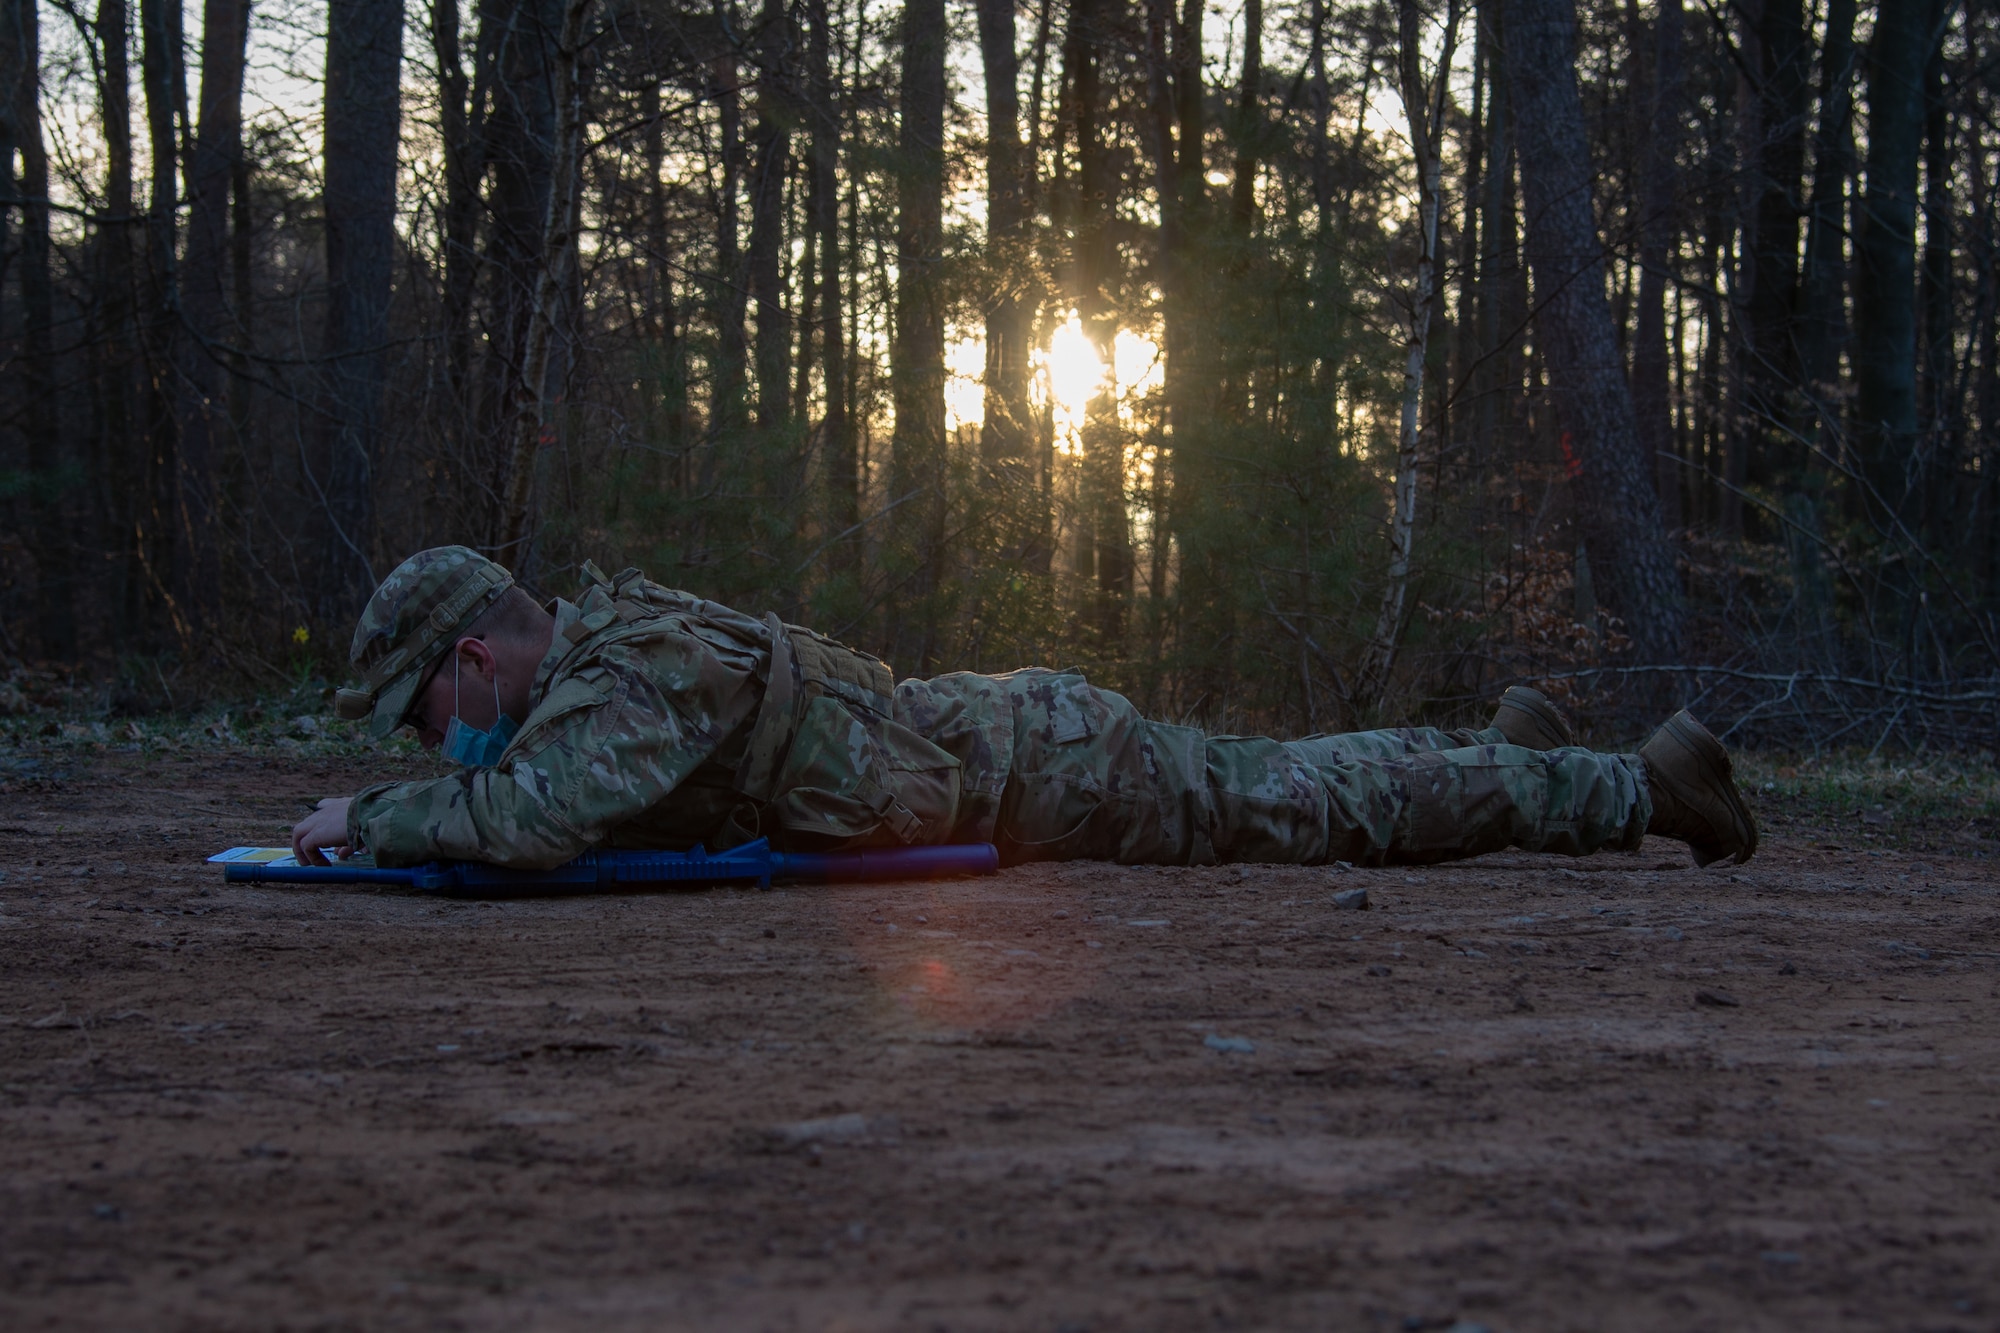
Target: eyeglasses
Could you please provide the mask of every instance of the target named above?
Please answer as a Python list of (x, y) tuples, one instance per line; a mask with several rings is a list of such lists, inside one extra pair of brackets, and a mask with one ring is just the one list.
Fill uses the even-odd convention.
[(421, 705), (430, 684), (441, 669), (444, 661), (455, 653), (456, 643), (455, 639), (423, 672), (419, 684), (413, 692), (408, 705), (397, 726), (410, 726), (422, 730), (424, 722), (414, 715)]

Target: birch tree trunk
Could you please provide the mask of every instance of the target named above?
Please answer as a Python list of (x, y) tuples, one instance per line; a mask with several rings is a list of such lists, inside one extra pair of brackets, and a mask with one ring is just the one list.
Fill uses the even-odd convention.
[(750, 293), (756, 316), (755, 346), (757, 425), (767, 434), (781, 431), (789, 422), (791, 320), (785, 306), (781, 259), (786, 230), (785, 186), (790, 167), (790, 127), (794, 116), (788, 72), (791, 62), (792, 33), (784, 0), (765, 0), (757, 42), (761, 67), (757, 87), (757, 116), (753, 129), (754, 163), (751, 177), (752, 223), (747, 265)]
[(1421, 69), (1422, 12), (1415, 0), (1399, 0), (1400, 83), (1419, 180), (1419, 218), (1421, 249), (1411, 295), (1390, 535), (1391, 551), (1387, 583), (1374, 634), (1368, 676), (1377, 699), (1386, 691), (1404, 621), (1415, 537), (1424, 376), (1436, 294), (1436, 274), (1442, 181), (1442, 129), (1452, 63), (1462, 11), (1462, 0), (1449, 0), (1438, 67), (1427, 83)]
[[(1482, 177), (1486, 157), (1484, 103), (1493, 61), (1489, 32), (1478, 16), (1475, 0), (1470, 0), (1473, 36), (1470, 66), (1471, 104), (1460, 129), (1461, 176), (1457, 256), (1457, 289), (1448, 364), (1449, 370), (1438, 423), (1439, 437), (1471, 446), (1464, 456), (1476, 472), (1484, 462), (1465, 427), (1470, 417), (1463, 396), (1478, 356), (1476, 311), (1481, 231), (1486, 224), (1479, 210), (1484, 197)], [(1315, 181), (1315, 194), (1323, 194), (1324, 188)], [(1315, 9), (1324, 9), (1324, 0), (1316, 0)], [(1322, 39), (1315, 33), (1315, 47)]]
[(498, 558), (519, 568), (524, 562), (533, 533), (532, 497), (540, 447), (552, 442), (548, 365), (565, 272), (575, 253), (583, 128), (584, 79), (581, 64), (582, 37), (594, 0), (567, 0), (555, 54), (556, 137), (540, 265), (535, 280), (524, 339), (521, 374), (512, 415)]
[[(740, 189), (742, 174), (741, 98), (739, 68), (734, 47), (728, 45), (712, 59), (712, 92), (717, 108), (721, 186), (717, 202), (715, 267), (719, 276), (714, 301), (718, 360), (712, 378), (708, 427), (711, 438), (734, 438), (747, 419), (746, 391), (748, 348), (745, 326), (748, 290), (740, 243)], [(733, 0), (714, 0), (714, 12), (726, 44), (731, 36)], [(706, 495), (717, 451), (710, 447), (704, 462), (701, 490)]]
[(1671, 529), (1681, 526), (1680, 470), (1672, 452), (1672, 417), (1666, 311), (1670, 257), (1678, 230), (1676, 157), (1681, 138), (1683, 84), (1682, 61), (1683, 15), (1680, 0), (1660, 0), (1655, 22), (1652, 99), (1641, 159), (1640, 269), (1633, 351), (1632, 390), (1641, 442), (1650, 457), (1664, 525)]
[(1924, 234), (1919, 283), (1919, 375), (1921, 444), (1916, 465), (1921, 530), (1932, 554), (1955, 563), (1962, 537), (1957, 489), (1961, 471), (1960, 445), (1964, 424), (1961, 408), (1963, 393), (1959, 379), (1957, 321), (1953, 290), (1954, 248), (1954, 212), (1952, 204), (1957, 109), (1945, 86), (1945, 54), (1941, 43), (1932, 46), (1924, 78), (1925, 112), (1922, 209)]
[[(819, 241), (818, 331), (821, 339), (824, 391), (822, 441), (829, 524), (834, 534), (850, 533), (859, 522), (859, 482), (855, 447), (847, 406), (848, 373), (842, 275), (843, 244), (840, 233), (838, 168), (843, 123), (832, 74), (832, 32), (827, 0), (808, 0), (810, 116), (810, 224)], [(831, 564), (836, 572), (844, 572), (854, 564), (858, 546), (851, 537), (834, 542)]]

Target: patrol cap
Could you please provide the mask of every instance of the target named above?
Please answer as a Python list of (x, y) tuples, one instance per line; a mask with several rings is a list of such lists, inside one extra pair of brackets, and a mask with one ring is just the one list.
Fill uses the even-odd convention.
[(381, 582), (361, 614), (350, 649), (350, 663), (361, 678), (361, 687), (338, 690), (335, 700), (336, 714), (344, 720), (371, 719), (370, 733), (380, 739), (401, 725), (426, 667), (515, 582), (508, 569), (466, 547), (455, 545), (426, 549), (408, 558)]

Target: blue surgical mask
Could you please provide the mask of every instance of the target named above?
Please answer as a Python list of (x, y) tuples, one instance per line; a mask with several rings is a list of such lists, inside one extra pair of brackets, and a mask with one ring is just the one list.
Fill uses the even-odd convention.
[(441, 745), (443, 757), (469, 767), (490, 767), (496, 765), (519, 728), (519, 724), (500, 710), (496, 678), (494, 682), (496, 721), (491, 729), (482, 730), (471, 727), (457, 715), (457, 699), (459, 680), (458, 658), (454, 654), (454, 714), (448, 723)]

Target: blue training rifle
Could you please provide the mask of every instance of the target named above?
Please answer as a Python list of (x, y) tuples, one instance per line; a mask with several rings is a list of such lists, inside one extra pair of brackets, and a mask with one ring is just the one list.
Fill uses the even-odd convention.
[(689, 851), (595, 851), (548, 870), (517, 869), (476, 862), (434, 862), (406, 869), (350, 864), (316, 866), (245, 861), (224, 863), (224, 879), (229, 883), (388, 884), (451, 897), (480, 898), (584, 893), (647, 885), (752, 882), (767, 888), (774, 879), (817, 882), (923, 879), (994, 872), (998, 867), (998, 849), (989, 843), (894, 848), (825, 853), (775, 852), (764, 838), (722, 852), (708, 853), (700, 845)]

